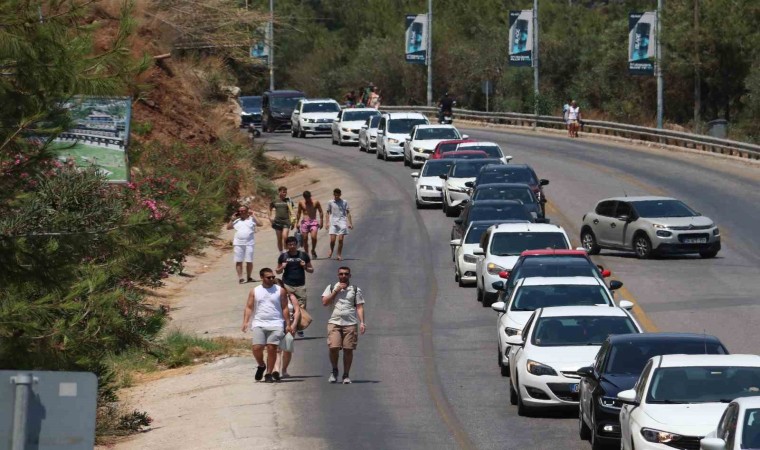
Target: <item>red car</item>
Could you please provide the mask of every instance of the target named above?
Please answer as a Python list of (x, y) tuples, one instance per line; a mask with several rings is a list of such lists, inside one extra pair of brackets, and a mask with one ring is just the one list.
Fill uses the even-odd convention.
[(429, 159), (441, 159), (444, 152), (456, 151), (456, 149), (460, 143), (476, 142), (475, 140), (469, 139), (459, 139), (457, 140), (446, 140), (439, 142), (431, 155)]
[(489, 158), (489, 156), (486, 152), (482, 151), (449, 151), (441, 154), (440, 159), (480, 159)]

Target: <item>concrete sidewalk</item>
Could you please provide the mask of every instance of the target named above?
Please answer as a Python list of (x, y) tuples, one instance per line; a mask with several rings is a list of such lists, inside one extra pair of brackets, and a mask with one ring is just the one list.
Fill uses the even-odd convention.
[[(303, 378), (298, 376), (299, 354), (296, 350), (290, 371), (294, 376), (274, 385), (254, 381), (255, 362), (252, 357), (230, 357), (207, 364), (167, 372), (165, 377), (123, 390), (120, 395), (127, 408), (145, 411), (153, 418), (152, 428), (107, 448), (123, 450), (142, 449), (244, 449), (259, 448), (278, 449), (307, 448), (320, 449), (329, 447), (322, 439), (300, 438), (286, 435), (284, 426), (297, 424), (299, 419), (297, 394)], [(188, 277), (174, 277), (167, 284), (171, 287), (157, 294), (172, 304), (170, 329), (175, 328), (204, 337), (222, 336), (249, 340), (251, 335), (240, 332), (243, 309), (248, 292), (259, 283), (239, 284), (232, 260), (231, 240), (234, 232), (225, 230), (221, 235), (223, 245), (208, 248), (203, 256), (187, 261)], [(296, 204), (302, 191), (309, 190), (325, 209), (334, 188), (340, 187), (351, 207), (354, 219), (361, 215), (363, 189), (353, 180), (332, 168), (307, 162), (309, 168), (277, 181), (277, 185), (286, 185)], [(275, 268), (278, 255), (274, 234), (266, 218), (256, 211), (265, 226), (257, 230), (253, 279), (259, 279), (258, 272), (262, 267)], [(320, 230), (317, 251), (320, 257), (325, 257), (329, 249), (329, 238), (325, 230)], [(319, 269), (320, 261), (314, 261), (315, 271)]]

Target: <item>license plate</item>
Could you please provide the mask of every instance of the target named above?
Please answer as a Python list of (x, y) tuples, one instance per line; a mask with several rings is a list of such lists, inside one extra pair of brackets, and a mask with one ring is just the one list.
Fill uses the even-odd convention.
[(570, 391), (573, 393), (578, 393), (579, 391), (579, 384), (577, 383), (573, 384), (570, 384)]
[(687, 238), (685, 240), (684, 238), (684, 243), (691, 244), (702, 244), (707, 243), (707, 239), (705, 238), (690, 238), (692, 239)]
[(331, 127), (330, 126), (322, 125), (317, 127), (318, 130), (329, 130)]

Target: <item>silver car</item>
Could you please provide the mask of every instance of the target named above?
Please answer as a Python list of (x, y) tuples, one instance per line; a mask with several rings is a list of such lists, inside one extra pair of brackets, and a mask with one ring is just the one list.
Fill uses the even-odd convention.
[(666, 197), (642, 196), (640, 197), (620, 197), (601, 200), (596, 206), (595, 210), (584, 215), (580, 238), (583, 246), (589, 254), (597, 254), (602, 249), (633, 250), (638, 258), (645, 259), (657, 254), (672, 253), (699, 253), (702, 258), (714, 258), (721, 248), (720, 231), (712, 220), (694, 211), (681, 201)]

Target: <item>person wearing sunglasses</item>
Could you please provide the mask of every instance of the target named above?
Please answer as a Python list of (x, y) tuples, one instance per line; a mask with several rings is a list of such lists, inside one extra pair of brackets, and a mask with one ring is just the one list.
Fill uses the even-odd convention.
[(334, 306), (327, 327), (329, 356), (332, 367), (332, 371), (328, 380), (331, 383), (336, 383), (338, 376), (338, 364), (340, 351), (343, 350), (343, 371), (342, 384), (352, 384), (349, 374), (353, 359), (353, 351), (357, 348), (358, 334), (364, 334), (366, 330), (364, 310), (365, 301), (361, 289), (355, 285), (350, 284), (351, 271), (349, 267), (342, 266), (338, 270), (338, 282), (327, 286), (322, 295), (322, 306)]
[[(252, 333), (252, 353), (258, 365), (254, 377), (256, 381), (260, 381), (264, 375), (264, 382), (272, 382), (281, 380), (279, 372), (275, 371), (277, 352), (280, 342), (284, 337), (286, 332), (291, 333), (295, 332), (295, 326), (291, 324), (286, 291), (276, 284), (274, 272), (269, 268), (262, 268), (259, 273), (263, 284), (252, 289), (249, 294), (244, 311), (242, 329), (244, 334), (250, 329)], [(267, 352), (266, 365), (264, 361), (264, 351), (265, 347)]]
[[(234, 255), (234, 260), (239, 281), (240, 284), (254, 281), (252, 277), (254, 246), (255, 242), (254, 233), (257, 226), (261, 227), (262, 223), (252, 214), (247, 206), (240, 206), (227, 225), (228, 230), (235, 229), (235, 234), (233, 239)], [(247, 279), (243, 279), (243, 262), (246, 262), (246, 269)]]

